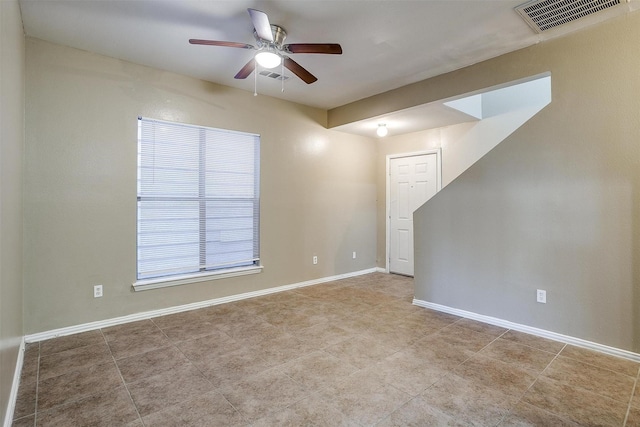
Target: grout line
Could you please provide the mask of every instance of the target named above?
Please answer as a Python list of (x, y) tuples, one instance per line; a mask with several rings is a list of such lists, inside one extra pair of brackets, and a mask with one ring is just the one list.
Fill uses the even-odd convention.
[(36, 394), (35, 398), (34, 415), (34, 427), (38, 426), (37, 425), (38, 411), (38, 404), (39, 384), (40, 380), (39, 379), (40, 372), (41, 352), (41, 344), (39, 341), (38, 346), (38, 358), (36, 374)]
[(632, 404), (638, 384), (638, 380), (640, 377), (640, 369), (639, 367), (638, 373), (635, 380), (630, 399), (628, 404), (627, 409), (623, 423), (623, 426), (626, 426), (629, 416), (631, 410)]
[(133, 399), (130, 391), (126, 382), (123, 377), (118, 364), (115, 358), (107, 340), (101, 328), (99, 330), (106, 344), (113, 361), (115, 365), (122, 382), (133, 406), (138, 416), (138, 418), (144, 427), (145, 424), (138, 409), (138, 408)]

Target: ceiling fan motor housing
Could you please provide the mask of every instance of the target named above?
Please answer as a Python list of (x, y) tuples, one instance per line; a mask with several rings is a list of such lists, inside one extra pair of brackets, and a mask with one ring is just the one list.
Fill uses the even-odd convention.
[(283, 43), (287, 36), (286, 30), (282, 27), (271, 23), (271, 28), (273, 36), (273, 42), (260, 38), (254, 29), (254, 36), (258, 43), (259, 48), (271, 46), (276, 48), (279, 51), (283, 49)]

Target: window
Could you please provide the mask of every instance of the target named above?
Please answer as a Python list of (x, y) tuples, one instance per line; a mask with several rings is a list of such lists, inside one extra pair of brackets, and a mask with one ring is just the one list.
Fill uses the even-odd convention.
[(222, 273), (241, 272), (259, 267), (259, 162), (260, 139), (258, 135), (148, 119), (139, 117), (138, 124), (137, 242), (137, 281), (133, 287), (154, 283), (191, 278)]

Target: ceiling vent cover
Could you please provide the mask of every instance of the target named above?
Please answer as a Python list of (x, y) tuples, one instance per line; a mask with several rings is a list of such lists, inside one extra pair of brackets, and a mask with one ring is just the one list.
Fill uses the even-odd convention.
[(260, 75), (278, 80), (285, 80), (289, 79), (289, 76), (282, 75), (277, 73), (266, 70), (262, 70), (264, 71), (259, 72)]
[(620, 0), (534, 0), (517, 7), (516, 10), (531, 27), (538, 33), (542, 32), (610, 8), (620, 4)]

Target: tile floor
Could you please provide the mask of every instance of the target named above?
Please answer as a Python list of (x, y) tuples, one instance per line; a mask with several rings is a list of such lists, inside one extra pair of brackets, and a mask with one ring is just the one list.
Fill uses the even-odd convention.
[(578, 426), (640, 426), (639, 364), (412, 305), (412, 279), (378, 273), (88, 332), (27, 345), (13, 426), (371, 426)]

